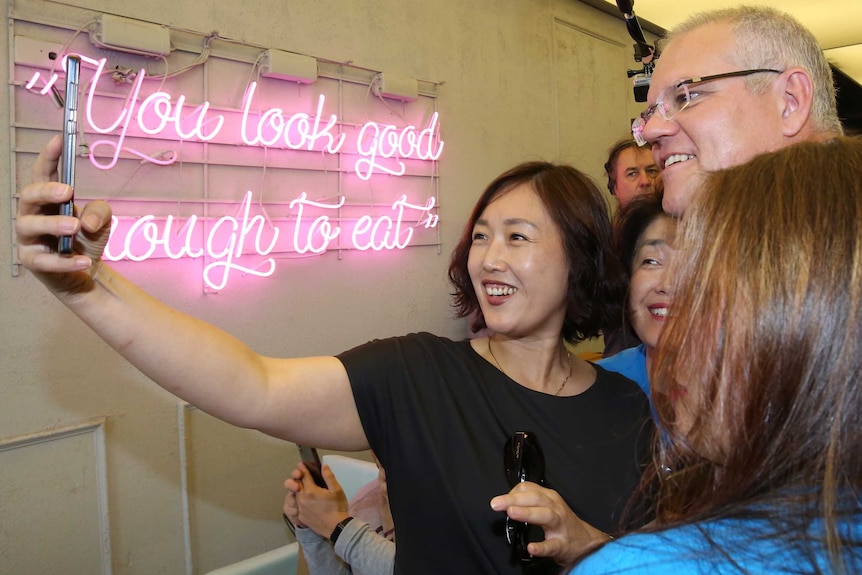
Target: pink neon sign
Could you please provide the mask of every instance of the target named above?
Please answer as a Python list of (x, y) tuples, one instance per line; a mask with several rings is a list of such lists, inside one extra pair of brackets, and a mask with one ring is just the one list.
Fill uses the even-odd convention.
[[(225, 116), (211, 113), (211, 104), (206, 101), (192, 110), (186, 111), (186, 96), (180, 95), (174, 102), (171, 95), (162, 91), (152, 93), (138, 104), (139, 95), (147, 72), (142, 68), (135, 78), (123, 107), (112, 121), (102, 124), (95, 119), (94, 100), (107, 63), (105, 58), (97, 60), (81, 55), (82, 61), (97, 68), (88, 86), (85, 99), (85, 119), (91, 130), (100, 134), (116, 134), (116, 140), (98, 140), (90, 144), (90, 161), (98, 169), (109, 170), (115, 166), (123, 149), (149, 162), (165, 165), (175, 162), (176, 156), (166, 159), (152, 157), (124, 145), (130, 125), (134, 121), (137, 128), (148, 135), (164, 137), (169, 127), (182, 141), (212, 141), (225, 126)], [(250, 111), (258, 84), (251, 82), (243, 98), (240, 140), (248, 146), (272, 147), (282, 143), (290, 149), (322, 152), (328, 154), (338, 154), (345, 144), (346, 134), (333, 132), (339, 124), (338, 116), (332, 114), (325, 120), (325, 96), (320, 94), (314, 116), (303, 112), (287, 115), (283, 109), (275, 107), (267, 109), (254, 119)], [(398, 176), (406, 173), (405, 159), (431, 161), (439, 159), (445, 144), (439, 134), (439, 116), (435, 111), (426, 127), (421, 129), (411, 125), (404, 127), (368, 121), (359, 130), (355, 145), (360, 157), (354, 168), (356, 175), (367, 181), (377, 172)], [(39, 92), (46, 95), (59, 78), (53, 73)], [(105, 164), (97, 157), (96, 150), (104, 147), (109, 150), (109, 160)], [(25, 86), (34, 90), (42, 75), (37, 70)]]
[[(203, 281), (213, 290), (225, 289), (233, 272), (267, 278), (275, 272), (274, 251), (290, 251), (299, 254), (320, 254), (336, 246), (363, 251), (405, 249), (410, 243), (418, 226), (435, 229), (438, 223), (434, 196), (421, 204), (409, 203), (405, 194), (388, 206), (389, 213), (381, 214), (378, 210), (345, 219), (339, 215), (346, 201), (326, 202), (312, 200), (303, 192), (289, 203), (292, 230), (282, 238), (281, 230), (262, 215), (250, 215), (252, 193), (248, 191), (234, 216), (203, 220), (194, 215), (182, 221), (170, 216), (143, 215), (132, 220), (114, 217), (105, 259), (140, 261), (158, 257), (204, 259)], [(83, 96), (85, 121), (93, 133), (112, 136), (90, 142), (89, 162), (101, 171), (114, 169), (123, 150), (153, 164), (170, 165), (177, 160), (177, 154), (150, 156), (125, 144), (130, 127), (150, 136), (182, 141), (209, 142), (221, 134), (227, 124), (223, 115), (213, 112), (209, 101), (193, 107), (187, 105), (185, 94), (174, 99), (168, 92), (156, 91), (141, 100), (141, 89), (147, 71), (140, 69), (119, 112), (106, 119), (95, 98), (105, 71), (106, 60), (81, 56), (83, 62), (96, 69)], [(277, 107), (253, 111), (258, 83), (251, 82), (244, 93), (236, 141), (252, 147), (279, 147), (334, 155), (344, 151), (348, 134), (340, 131), (340, 122), (336, 114), (326, 114), (326, 96), (319, 95), (313, 114), (302, 112), (289, 114)], [(435, 111), (424, 128), (367, 122), (356, 131), (351, 152), (358, 156), (352, 171), (365, 181), (377, 174), (403, 176), (406, 172), (405, 160), (434, 161), (440, 157), (445, 143), (440, 138), (439, 116)], [(47, 95), (59, 77), (54, 73), (44, 80), (38, 70), (26, 84), (26, 88)], [(246, 262), (256, 259), (253, 266)]]
[[(275, 259), (267, 257), (252, 267), (239, 262), (242, 257), (268, 256), (275, 250), (281, 236), (281, 229), (267, 221), (263, 215), (251, 216), (252, 192), (247, 191), (236, 216), (224, 216), (213, 222), (205, 222), (193, 215), (183, 223), (171, 216), (161, 219), (149, 214), (136, 219), (128, 225), (122, 225), (119, 218), (113, 217), (111, 235), (103, 257), (110, 261), (127, 260), (142, 261), (155, 257), (207, 259), (202, 278), (211, 289), (220, 290), (226, 288), (232, 271), (266, 278), (275, 271)], [(425, 204), (410, 204), (403, 195), (390, 206), (391, 214), (375, 215), (363, 214), (353, 222), (343, 222), (333, 217), (344, 204), (344, 197), (333, 203), (312, 201), (303, 192), (289, 204), (290, 209), (296, 212), (289, 241), (289, 249), (299, 254), (320, 254), (333, 247), (332, 243), (345, 232), (347, 248), (361, 250), (389, 250), (406, 248), (413, 237), (415, 226), (409, 226), (408, 222), (418, 222), (423, 228), (435, 228), (438, 222), (433, 195)], [(310, 216), (305, 209), (314, 210)]]

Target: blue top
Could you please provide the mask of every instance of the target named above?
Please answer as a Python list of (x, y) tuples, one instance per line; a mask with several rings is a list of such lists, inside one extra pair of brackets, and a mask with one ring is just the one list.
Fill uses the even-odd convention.
[[(796, 542), (792, 543), (773, 535), (774, 528), (764, 519), (721, 519), (693, 525), (679, 527), (656, 533), (635, 533), (610, 542), (578, 564), (570, 571), (570, 575), (731, 575), (768, 573), (772, 575), (807, 573), (815, 572), (811, 565), (812, 556), (820, 573), (830, 573), (827, 551), (821, 546)], [(845, 548), (846, 573), (862, 573), (862, 548)], [(862, 514), (857, 514), (846, 530), (839, 526), (839, 531), (859, 541), (862, 536)]]
[(618, 373), (636, 382), (649, 398), (650, 392), (650, 388), (646, 366), (646, 350), (645, 343), (641, 345), (623, 350), (610, 357), (599, 360), (594, 362), (609, 371)]

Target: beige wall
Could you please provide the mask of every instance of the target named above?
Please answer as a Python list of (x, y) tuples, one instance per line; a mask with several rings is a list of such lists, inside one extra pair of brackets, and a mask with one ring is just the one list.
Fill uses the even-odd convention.
[[(331, 254), (313, 261), (281, 262), (275, 275), (265, 281), (238, 281), (220, 294), (204, 294), (198, 282), (188, 280), (200, 270), (160, 261), (137, 264), (119, 263), (116, 267), (164, 301), (213, 322), (247, 342), (257, 352), (272, 355), (333, 354), (373, 338), (422, 330), (456, 338), (465, 336), (464, 322), (452, 320), (445, 272), (449, 255), (475, 197), (493, 176), (516, 162), (535, 158), (568, 160), (600, 180), (605, 148), (626, 132), (628, 121), (638, 110), (624, 72), (631, 63), (631, 45), (622, 22), (572, 0), (435, 0), (343, 0), (230, 2), (221, 0), (75, 0), (74, 6), (94, 12), (107, 12), (200, 32), (216, 30), (223, 37), (441, 82), (438, 101), (446, 147), (440, 166), (441, 247), (413, 247), (399, 254)], [(282, 480), (297, 462), (294, 447), (246, 430), (234, 429), (182, 404), (134, 370), (53, 299), (26, 272), (14, 278), (11, 239), (14, 200), (0, 202), (0, 294), (0, 352), (0, 573), (199, 573), (281, 545), (290, 539), (281, 521)], [(50, 14), (57, 4), (39, 0), (9, 0), (9, 15), (34, 9)], [(0, 178), (10, 183), (24, 178), (10, 175), (12, 150), (6, 137), (0, 141)], [(0, 91), (0, 110), (9, 109), (9, 91)], [(9, 134), (9, 116), (1, 113), (0, 132)], [(0, 28), (0, 46), (9, 46), (8, 27)], [(0, 58), (0, 74), (9, 78), (8, 57)]]

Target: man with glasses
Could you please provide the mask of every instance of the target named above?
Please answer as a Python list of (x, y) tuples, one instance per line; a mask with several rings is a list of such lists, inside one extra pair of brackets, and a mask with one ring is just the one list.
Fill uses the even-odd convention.
[[(633, 122), (632, 133), (635, 140), (652, 145), (653, 158), (662, 171), (664, 185), (663, 208), (673, 215), (683, 214), (705, 173), (742, 164), (759, 154), (807, 140), (826, 140), (844, 133), (837, 115), (835, 92), (831, 70), (814, 35), (791, 16), (771, 8), (746, 6), (695, 14), (668, 34), (651, 80), (647, 109)], [(536, 544), (538, 555), (553, 557), (563, 565), (609, 538), (579, 519), (571, 510), (560, 508), (546, 492), (538, 488), (495, 498), (491, 505), (498, 510), (508, 510), (520, 520), (543, 526), (547, 540)]]
[(741, 164), (760, 153), (775, 150), (798, 141), (827, 139), (843, 133), (836, 109), (835, 92), (831, 70), (814, 36), (798, 22), (787, 14), (766, 7), (740, 7), (696, 14), (669, 33), (652, 77), (648, 98), (648, 108), (633, 122), (632, 135), (641, 144), (650, 143), (656, 164), (661, 168), (665, 189), (663, 207), (670, 213), (679, 215), (684, 212), (704, 173)]

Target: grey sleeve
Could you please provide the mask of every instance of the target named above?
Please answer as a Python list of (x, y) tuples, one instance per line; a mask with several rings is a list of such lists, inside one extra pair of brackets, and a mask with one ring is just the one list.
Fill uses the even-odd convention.
[(355, 575), (390, 575), (394, 572), (395, 549), (395, 542), (386, 539), (371, 529), (369, 525), (355, 517), (344, 529), (338, 538), (334, 547), (335, 554), (342, 558), (349, 565)]
[(310, 575), (351, 575), (351, 568), (336, 555), (329, 540), (306, 528), (296, 528), (296, 539), (300, 544)]

